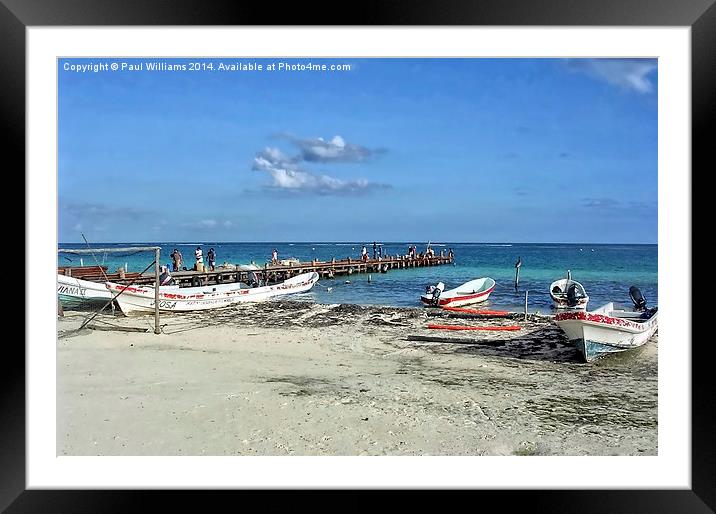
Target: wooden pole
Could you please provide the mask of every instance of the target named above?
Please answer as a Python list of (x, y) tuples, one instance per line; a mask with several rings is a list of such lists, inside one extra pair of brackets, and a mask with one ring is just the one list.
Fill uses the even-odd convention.
[(518, 289), (519, 281), (519, 272), (522, 264), (521, 261), (521, 257), (518, 257), (518, 261), (515, 264), (516, 273), (515, 278), (514, 286), (516, 291)]
[(528, 314), (528, 290), (526, 290), (525, 293), (525, 304), (524, 311), (525, 321), (527, 320)]
[(160, 321), (159, 306), (159, 298), (160, 276), (160, 250), (158, 247), (155, 251), (155, 327), (154, 334), (160, 334), (160, 329), (159, 325)]

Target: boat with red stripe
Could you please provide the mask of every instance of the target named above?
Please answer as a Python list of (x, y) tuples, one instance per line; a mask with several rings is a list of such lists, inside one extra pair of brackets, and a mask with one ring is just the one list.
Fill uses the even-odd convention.
[(593, 311), (570, 311), (556, 314), (554, 319), (556, 323), (565, 333), (569, 340), (574, 342), (578, 350), (586, 362), (590, 362), (605, 355), (620, 352), (639, 347), (645, 344), (656, 331), (658, 327), (657, 317), (658, 313), (658, 308), (646, 309), (646, 302), (638, 288), (632, 287), (629, 292), (634, 304), (634, 309), (617, 309), (612, 301)]
[(429, 306), (436, 306), (443, 307), (447, 306), (454, 307), (483, 302), (488, 299), (489, 295), (494, 289), (496, 284), (495, 280), (489, 277), (482, 277), (465, 283), (453, 289), (444, 291), (444, 285), (441, 281), (436, 286), (431, 285), (426, 288), (426, 292), (421, 297), (422, 303)]

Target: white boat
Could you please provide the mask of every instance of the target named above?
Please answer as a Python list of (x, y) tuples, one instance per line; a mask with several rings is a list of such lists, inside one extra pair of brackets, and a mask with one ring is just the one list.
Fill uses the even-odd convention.
[(645, 300), (638, 289), (633, 287), (629, 290), (633, 300), (637, 297), (642, 298), (635, 305), (634, 310), (615, 309), (615, 304), (611, 302), (593, 311), (572, 311), (555, 314), (555, 322), (565, 333), (569, 340), (574, 342), (585, 361), (590, 362), (602, 356), (639, 347), (646, 343), (657, 329), (657, 308), (647, 309)]
[(571, 279), (571, 274), (568, 269), (568, 274), (566, 279), (561, 279), (553, 282), (550, 286), (550, 294), (555, 308), (560, 309), (570, 309), (575, 310), (582, 309), (586, 309), (589, 299), (585, 289), (582, 284)]
[[(309, 291), (318, 280), (320, 276), (315, 271), (298, 275), (278, 284), (258, 287), (247, 287), (237, 283), (175, 289), (171, 291), (164, 291), (160, 287), (159, 296), (159, 311), (170, 311), (175, 312), (204, 310), (221, 308), (238, 303), (263, 301), (280, 296)], [(115, 298), (122, 312), (126, 314), (137, 312), (154, 312), (155, 306), (155, 288), (142, 286), (128, 286), (107, 282), (106, 287), (114, 295), (120, 294)]]
[(428, 286), (425, 293), (421, 296), (421, 300), (424, 304), (432, 306), (458, 306), (482, 302), (488, 299), (496, 284), (492, 278), (486, 277), (482, 277), (468, 282), (450, 290), (444, 291), (444, 284), (441, 282), (434, 286)]
[(58, 274), (57, 283), (57, 294), (62, 305), (67, 308), (88, 307), (92, 307), (103, 304), (109, 301), (112, 296), (103, 283), (97, 283), (60, 274)]

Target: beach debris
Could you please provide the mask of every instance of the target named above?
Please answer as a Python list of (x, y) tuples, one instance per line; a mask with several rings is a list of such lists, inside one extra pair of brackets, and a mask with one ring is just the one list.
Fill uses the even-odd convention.
[(149, 332), (150, 329), (146, 327), (138, 327), (111, 325), (96, 325), (92, 324), (85, 327), (92, 330), (105, 331), (112, 331), (135, 332)]
[(452, 330), (476, 330), (499, 331), (512, 331), (519, 330), (522, 328), (519, 326), (472, 326), (450, 325), (446, 325), (430, 324), (426, 327), (429, 329)]
[(506, 316), (512, 314), (508, 311), (486, 310), (481, 310), (465, 308), (457, 307), (443, 306), (442, 310), (453, 312), (457, 312), (475, 314), (483, 315), (488, 316)]
[(417, 335), (408, 335), (406, 340), (416, 342), (433, 342), (444, 343), (467, 344), (489, 345), (496, 346), (503, 346), (506, 344), (506, 340), (492, 339), (472, 339), (448, 337)]

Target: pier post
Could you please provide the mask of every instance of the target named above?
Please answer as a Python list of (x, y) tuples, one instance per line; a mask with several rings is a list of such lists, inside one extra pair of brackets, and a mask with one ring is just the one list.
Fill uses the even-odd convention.
[(160, 276), (160, 250), (158, 247), (155, 251), (155, 325), (154, 334), (160, 334), (159, 321), (160, 323), (159, 306), (159, 298)]
[(521, 259), (521, 257), (518, 257), (518, 259), (515, 265), (516, 272), (514, 286), (516, 291), (518, 289), (519, 281), (519, 276), (520, 268), (522, 264)]

